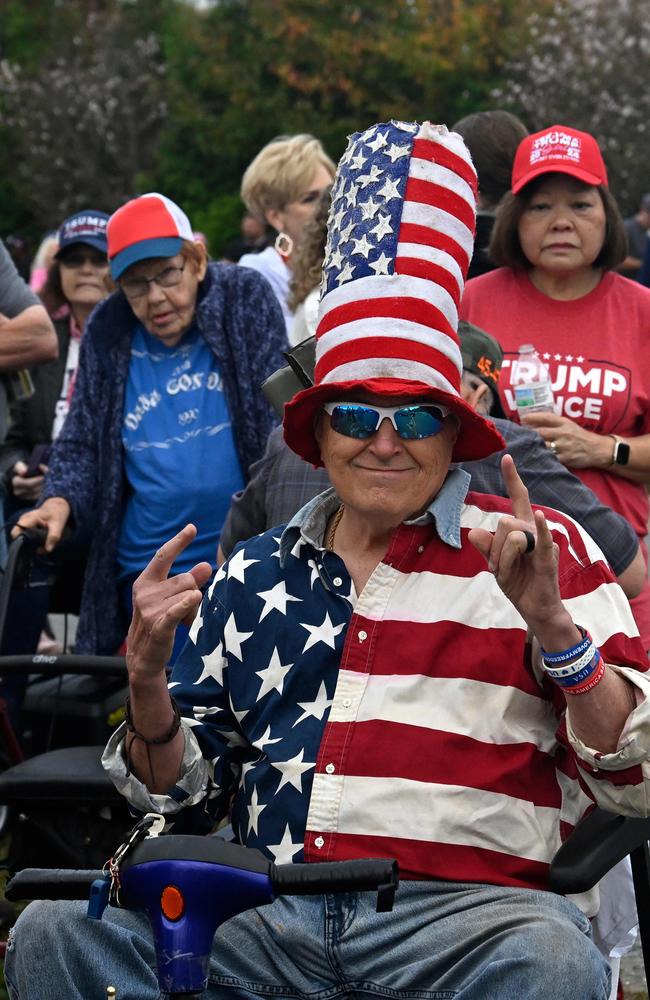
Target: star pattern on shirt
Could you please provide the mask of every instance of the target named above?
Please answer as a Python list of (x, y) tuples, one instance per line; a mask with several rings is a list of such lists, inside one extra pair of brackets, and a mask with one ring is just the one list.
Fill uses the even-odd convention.
[(253, 745), (259, 748), (263, 752), (266, 746), (273, 745), (282, 742), (282, 737), (275, 738), (271, 738), (271, 728), (269, 723), (263, 735), (252, 741)]
[(258, 836), (258, 823), (261, 812), (266, 808), (266, 804), (259, 803), (258, 796), (257, 787), (254, 786), (247, 809), (248, 809), (249, 819), (248, 833), (250, 834), (251, 830)]
[(281, 773), (281, 779), (277, 789), (276, 794), (286, 785), (290, 785), (302, 794), (302, 775), (315, 767), (315, 763), (304, 762), (304, 747), (292, 758), (286, 761), (278, 762), (272, 760), (271, 765)]
[(234, 579), (245, 584), (245, 569), (259, 561), (255, 559), (245, 559), (245, 549), (240, 549), (227, 561), (227, 578), (230, 580)]
[(213, 652), (202, 656), (203, 670), (201, 674), (195, 683), (200, 684), (207, 679), (213, 679), (223, 688), (223, 672), (225, 667), (227, 667), (227, 661), (223, 654), (223, 646), (221, 640)]
[(260, 671), (256, 671), (256, 675), (261, 678), (262, 683), (256, 699), (258, 702), (267, 694), (274, 690), (281, 694), (283, 689), (284, 680), (293, 665), (292, 663), (286, 664), (281, 663), (280, 657), (276, 646), (274, 646), (268, 666)]
[(334, 626), (331, 620), (328, 612), (326, 612), (324, 620), (321, 625), (314, 625), (306, 623), (300, 623), (300, 626), (309, 632), (309, 636), (303, 649), (303, 653), (319, 642), (323, 642), (331, 648), (335, 649), (335, 639), (344, 629), (344, 624)]
[(293, 843), (289, 825), (287, 822), (283, 836), (279, 844), (272, 845), (268, 845), (267, 849), (274, 857), (276, 864), (288, 864), (292, 863), (295, 856), (302, 850), (303, 846), (302, 841)]
[(242, 661), (242, 654), (241, 647), (243, 643), (253, 635), (253, 632), (242, 632), (238, 631), (234, 614), (232, 612), (224, 627), (225, 648), (227, 652)]
[(311, 717), (322, 720), (325, 712), (332, 704), (332, 700), (328, 699), (325, 684), (322, 680), (316, 698), (310, 702), (299, 702), (298, 706), (303, 709), (303, 713), (293, 724), (292, 729), (306, 719)]
[(262, 621), (272, 610), (276, 610), (286, 617), (288, 602), (298, 602), (303, 599), (294, 596), (287, 593), (286, 582), (280, 581), (270, 590), (259, 592), (257, 596), (264, 601), (264, 606), (260, 615), (259, 621)]

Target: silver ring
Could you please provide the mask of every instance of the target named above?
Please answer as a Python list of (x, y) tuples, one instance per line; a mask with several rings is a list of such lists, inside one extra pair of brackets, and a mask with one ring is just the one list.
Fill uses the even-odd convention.
[(557, 452), (557, 443), (554, 441), (547, 441), (545, 446), (554, 454), (558, 453)]

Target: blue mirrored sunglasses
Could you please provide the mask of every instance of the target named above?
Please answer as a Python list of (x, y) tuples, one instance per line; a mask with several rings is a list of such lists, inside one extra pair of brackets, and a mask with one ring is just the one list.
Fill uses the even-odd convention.
[(325, 403), (323, 408), (330, 415), (332, 428), (339, 434), (358, 439), (367, 439), (375, 433), (384, 419), (389, 419), (399, 437), (405, 440), (421, 439), (437, 435), (443, 429), (444, 419), (450, 412), (444, 405), (416, 404), (400, 407), (379, 407), (364, 403), (344, 402)]

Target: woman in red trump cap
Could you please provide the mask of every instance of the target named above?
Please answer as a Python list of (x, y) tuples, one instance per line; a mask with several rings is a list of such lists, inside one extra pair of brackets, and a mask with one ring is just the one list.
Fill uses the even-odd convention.
[(117, 289), (92, 315), (84, 338), (69, 416), (52, 452), (42, 506), (22, 517), (20, 523), (47, 527), (46, 551), (54, 549), (66, 528), (91, 540), (82, 600), (77, 645), (80, 652), (115, 652), (127, 630), (132, 582), (168, 536), (188, 523), (196, 525), (197, 535), (175, 570), (188, 572), (199, 560), (214, 564), (220, 529), (233, 493), (244, 485), (250, 463), (261, 456), (274, 419), (258, 387), (281, 362), (286, 335), (281, 311), (267, 281), (252, 271), (221, 263), (209, 263), (204, 245), (194, 239), (189, 219), (173, 201), (157, 192), (132, 199), (111, 216), (107, 227), (109, 267)]
[[(638, 533), (644, 555), (649, 509), (645, 485), (650, 481), (650, 366), (639, 361), (646, 356), (650, 321), (650, 291), (614, 271), (626, 255), (625, 231), (614, 197), (609, 190), (606, 168), (596, 140), (590, 134), (557, 124), (522, 140), (513, 165), (512, 188), (499, 205), (489, 252), (500, 269), (467, 282), (459, 315), (491, 332), (503, 346), (505, 356), (499, 385), (505, 412), (516, 415), (512, 381), (520, 345), (531, 342), (549, 371), (554, 391), (554, 410), (527, 414), (522, 420), (539, 431), (549, 448), (610, 507), (627, 518)], [(646, 649), (650, 649), (650, 589), (648, 585), (631, 604)]]

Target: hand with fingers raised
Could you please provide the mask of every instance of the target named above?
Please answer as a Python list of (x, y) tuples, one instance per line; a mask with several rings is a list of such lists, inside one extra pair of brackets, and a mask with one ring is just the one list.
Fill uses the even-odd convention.
[(181, 623), (190, 625), (198, 610), (202, 597), (201, 589), (211, 577), (212, 569), (208, 562), (200, 562), (187, 572), (170, 576), (173, 563), (196, 536), (196, 526), (189, 524), (161, 547), (134, 583), (133, 590), (133, 616), (127, 639), (127, 661), (130, 677), (134, 680), (164, 674), (166, 665), (171, 655), (176, 629)]
[(484, 529), (472, 529), (469, 533), (469, 540), (484, 557), (500, 588), (512, 603), (545, 648), (550, 649), (566, 639), (566, 645), (556, 648), (568, 648), (572, 643), (569, 639), (580, 635), (561, 601), (558, 577), (559, 550), (551, 535), (544, 514), (540, 511), (533, 512), (526, 487), (519, 476), (511, 456), (505, 455), (502, 460), (502, 472), (507, 491), (512, 503), (513, 516), (503, 516), (494, 534)]

